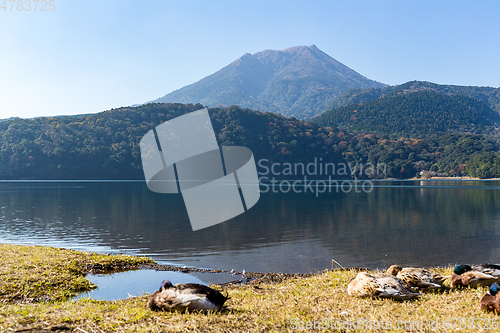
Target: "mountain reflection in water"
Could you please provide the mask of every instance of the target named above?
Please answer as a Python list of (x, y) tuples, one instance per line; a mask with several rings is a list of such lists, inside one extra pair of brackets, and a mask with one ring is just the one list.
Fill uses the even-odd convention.
[(387, 268), (390, 264), (428, 266), (464, 263), (500, 262), (500, 222), (500, 182), (460, 181), (385, 181), (375, 183), (370, 193), (343, 192), (321, 193), (316, 197), (315, 193), (262, 193), (259, 202), (247, 212), (233, 219), (193, 233), (181, 195), (151, 193), (142, 182), (0, 182), (0, 243), (33, 244), (109, 253), (125, 253), (149, 256), (158, 262), (206, 268), (270, 272), (308, 273), (330, 268), (333, 258), (345, 267), (354, 266)]

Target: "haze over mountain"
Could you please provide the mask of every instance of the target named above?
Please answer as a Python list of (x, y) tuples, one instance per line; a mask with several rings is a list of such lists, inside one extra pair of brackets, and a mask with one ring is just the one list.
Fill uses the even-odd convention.
[(248, 53), (215, 73), (204, 78), (197, 82), (172, 92), (152, 102), (157, 103), (199, 103), (213, 107), (220, 104), (228, 106), (235, 105), (256, 110), (279, 113), (289, 117), (308, 118), (320, 113), (328, 104), (343, 93), (351, 89), (384, 88), (385, 84), (368, 79), (334, 59), (313, 45), (292, 47), (281, 51), (273, 50), (266, 50), (252, 54)]

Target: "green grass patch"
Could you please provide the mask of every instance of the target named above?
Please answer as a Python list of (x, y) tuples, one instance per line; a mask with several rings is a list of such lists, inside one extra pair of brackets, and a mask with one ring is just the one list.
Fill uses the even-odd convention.
[(86, 291), (96, 288), (84, 276), (90, 272), (103, 272), (122, 269), (132, 269), (139, 264), (152, 262), (152, 259), (121, 255), (116, 256), (82, 252), (72, 250), (52, 248), (37, 246), (24, 246), (0, 244), (0, 256), (2, 263), (0, 267), (0, 302), (30, 302), (44, 300), (62, 300), (74, 296), (80, 292)]

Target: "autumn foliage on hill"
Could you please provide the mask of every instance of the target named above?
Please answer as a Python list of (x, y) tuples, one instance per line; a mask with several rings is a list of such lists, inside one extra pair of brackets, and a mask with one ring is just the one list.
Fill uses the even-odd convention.
[[(460, 133), (443, 133), (425, 137), (399, 136), (371, 133), (353, 133), (347, 130), (340, 131), (336, 126), (326, 126), (273, 113), (265, 113), (233, 106), (208, 109), (219, 145), (240, 145), (252, 149), (256, 161), (265, 159), (272, 163), (310, 163), (321, 158), (323, 163), (347, 163), (352, 165), (384, 164), (386, 173), (376, 177), (410, 178), (423, 169), (456, 175), (499, 176), (497, 152), (500, 148), (496, 141), (485, 136)], [(139, 143), (145, 133), (164, 122), (187, 113), (203, 108), (201, 104), (156, 104), (152, 103), (136, 107), (126, 107), (89, 115), (58, 117), (45, 117), (30, 119), (11, 119), (0, 122), (0, 179), (8, 180), (25, 179), (95, 179), (144, 180), (140, 155)], [(362, 174), (346, 175), (347, 178), (367, 176)]]

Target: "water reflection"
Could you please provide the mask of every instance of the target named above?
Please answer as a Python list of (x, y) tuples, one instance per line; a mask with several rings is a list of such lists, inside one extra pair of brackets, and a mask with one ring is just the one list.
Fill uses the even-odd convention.
[(435, 266), (463, 262), (499, 262), (500, 248), (499, 244), (500, 182), (459, 181), (405, 182), (375, 182), (373, 192), (324, 193), (316, 197), (315, 193), (262, 193), (260, 201), (251, 210), (231, 220), (193, 233), (181, 196), (159, 194), (148, 191), (144, 182), (0, 183), (0, 242), (7, 243), (46, 245), (102, 252), (127, 253), (151, 256), (159, 262), (215, 269), (301, 273), (315, 272), (330, 267), (332, 257), (344, 266), (386, 267), (391, 264)]
[(219, 274), (201, 273), (195, 272), (188, 274), (178, 272), (166, 271), (142, 270), (131, 271), (112, 274), (106, 274), (88, 275), (87, 278), (99, 287), (92, 291), (80, 294), (76, 299), (87, 298), (98, 300), (117, 300), (140, 296), (146, 294), (151, 294), (157, 290), (164, 279), (170, 280), (173, 284), (180, 283), (197, 283), (207, 285), (218, 283), (224, 283), (241, 279), (241, 276), (237, 276), (228, 274)]

